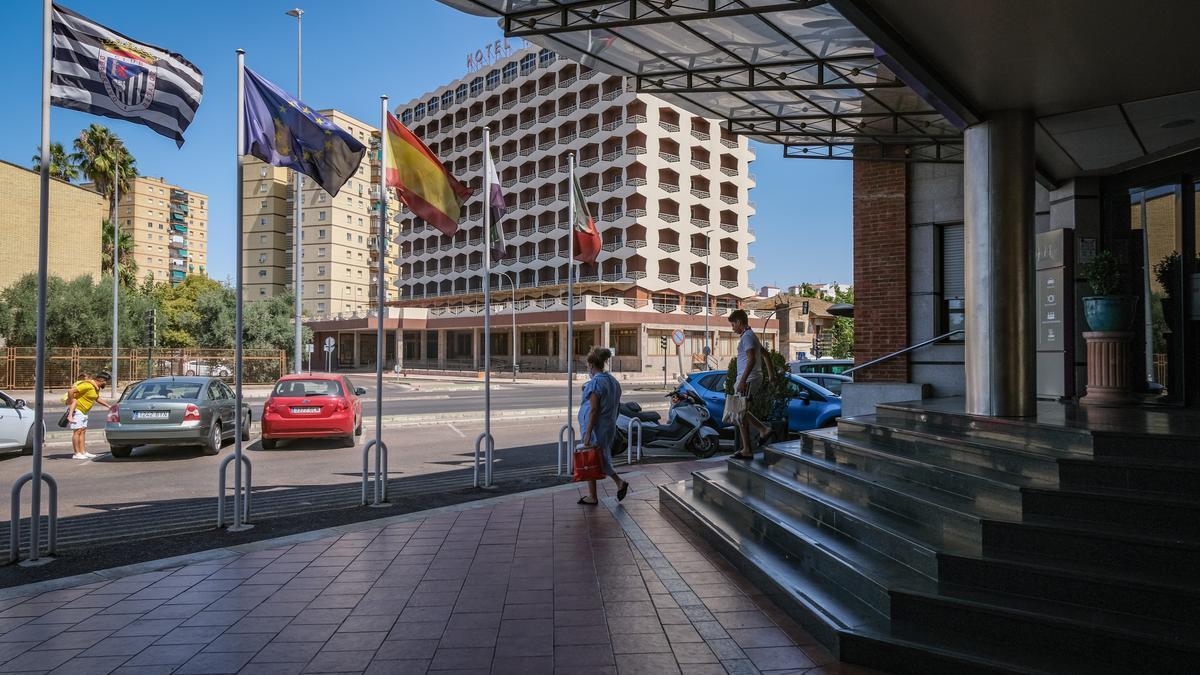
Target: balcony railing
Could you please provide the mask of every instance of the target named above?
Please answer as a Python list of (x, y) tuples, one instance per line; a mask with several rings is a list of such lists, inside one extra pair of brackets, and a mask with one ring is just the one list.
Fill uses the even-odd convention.
[(587, 167), (595, 164), (601, 160), (598, 156), (594, 156), (582, 159), (578, 164), (583, 167)]
[(695, 130), (691, 130), (691, 135), (695, 138), (702, 141), (708, 141), (711, 137), (708, 133), (700, 131)]
[(551, 112), (539, 116), (537, 119), (537, 123), (543, 123), (547, 122), (551, 120), (555, 117), (557, 113)]
[(644, 240), (626, 240), (625, 245), (631, 248), (638, 249), (645, 247), (648, 243)]
[(626, 117), (626, 122), (632, 124), (639, 124), (647, 122), (647, 116), (640, 114), (633, 114)]
[(519, 101), (521, 103), (525, 103), (530, 101), (537, 95), (536, 91), (520, 96)]
[[(691, 276), (690, 279), (691, 283), (698, 285), (706, 285), (708, 282), (708, 276)], [(697, 309), (702, 311), (702, 308), (697, 308)]]
[(628, 154), (633, 155), (641, 155), (646, 153), (647, 149), (643, 146), (632, 146), (627, 149)]
[(680, 131), (679, 125), (667, 122), (660, 120), (658, 125), (663, 129), (671, 133), (676, 133)]
[(680, 155), (660, 151), (659, 154), (660, 158), (668, 162), (676, 162), (680, 161)]
[(605, 153), (601, 156), (602, 161), (608, 162), (615, 160), (620, 157), (623, 153), (619, 148), (618, 150)]
[(567, 144), (575, 140), (579, 135), (575, 133), (571, 133), (563, 136), (559, 138), (559, 144)]
[(602, 250), (609, 252), (615, 251), (623, 246), (623, 242), (619, 240), (610, 242), (602, 244)]
[(690, 252), (694, 255), (699, 257), (703, 257), (707, 256), (709, 252), (707, 248), (691, 247)]
[(552, 175), (557, 172), (557, 168), (550, 168), (542, 170), (538, 173), (539, 178), (546, 178)]
[(659, 218), (665, 222), (674, 223), (679, 221), (681, 219), (677, 214), (661, 213), (660, 214)]
[(589, 138), (599, 132), (599, 127), (591, 127), (580, 132), (580, 136), (584, 138)]
[(721, 229), (728, 232), (736, 232), (738, 229), (738, 225), (735, 223), (726, 223), (722, 222), (720, 225)]
[(692, 166), (698, 169), (703, 170), (708, 170), (711, 166), (709, 162), (695, 159), (691, 159), (690, 162)]
[(600, 101), (598, 97), (594, 97), (583, 101), (579, 105), (580, 109), (585, 109), (590, 108)]
[(720, 251), (720, 257), (727, 260), (733, 260), (737, 259), (738, 255), (736, 251), (731, 252), (729, 251)]
[(596, 186), (586, 187), (581, 189), (582, 194), (585, 196), (591, 196), (597, 193), (601, 189), (598, 185)]
[(559, 87), (568, 87), (573, 84), (578, 80), (578, 76), (572, 76), (559, 81)]
[(734, 288), (737, 286), (738, 282), (735, 280), (722, 279), (720, 282), (720, 286), (728, 288)]
[(709, 226), (710, 222), (708, 219), (698, 218), (691, 218), (690, 222), (693, 226), (701, 228), (705, 228)]
[(721, 201), (727, 204), (735, 204), (737, 201), (737, 197), (723, 194), (719, 197)]
[(711, 194), (708, 190), (703, 190), (692, 188), (690, 192), (692, 196), (701, 199), (705, 199), (710, 198)]
[(543, 151), (549, 149), (555, 145), (557, 141), (551, 140), (539, 144), (538, 149)]
[(663, 251), (671, 253), (677, 252), (680, 250), (680, 246), (678, 244), (666, 243), (660, 242), (658, 246)]
[(557, 112), (559, 116), (568, 116), (574, 113), (577, 109), (577, 105), (572, 105), (561, 109)]
[(737, 141), (725, 138), (721, 138), (720, 142), (724, 146), (728, 148), (734, 149), (738, 147)]
[(680, 186), (676, 184), (660, 182), (659, 187), (663, 190), (667, 192), (674, 193), (680, 191)]
[(639, 218), (644, 217), (648, 212), (644, 209), (627, 209), (625, 212), (625, 216), (631, 218)]
[(603, 189), (607, 192), (615, 191), (623, 186), (623, 181), (621, 180), (611, 182), (603, 184)]
[(737, 175), (737, 171), (735, 168), (731, 168), (722, 166), (720, 170), (723, 174), (731, 177)]
[(644, 186), (647, 184), (646, 178), (636, 177), (626, 179), (625, 183), (626, 185), (635, 187)]
[(606, 213), (600, 219), (605, 222), (611, 222), (615, 221), (619, 219), (623, 216), (623, 210), (618, 209), (612, 212)]

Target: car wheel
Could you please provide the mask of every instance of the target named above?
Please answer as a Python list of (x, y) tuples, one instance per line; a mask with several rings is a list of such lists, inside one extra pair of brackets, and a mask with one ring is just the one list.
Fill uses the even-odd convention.
[(251, 437), (251, 429), (252, 419), (251, 414), (248, 413), (243, 423), (241, 431), (241, 440), (244, 442), (248, 442)]
[(697, 456), (701, 458), (708, 458), (713, 456), (718, 451), (719, 446), (715, 438), (705, 435), (697, 434), (693, 438), (690, 444), (690, 450)]
[(354, 432), (354, 436), (361, 436), (363, 432), (363, 421), (361, 417), (360, 417), (357, 425)]
[(202, 446), (205, 455), (217, 455), (222, 447), (223, 435), (221, 425), (219, 421), (214, 421), (211, 425), (207, 440)]
[(352, 433), (352, 435), (346, 436), (341, 439), (342, 441), (341, 445), (344, 447), (354, 447), (356, 443), (355, 437)]
[(110, 445), (110, 453), (115, 458), (129, 458), (134, 447), (130, 446), (124, 446)]
[(278, 441), (275, 439), (261, 438), (261, 447), (264, 449), (269, 450), (276, 449)]
[(28, 456), (33, 454), (34, 444), (34, 427), (31, 425), (27, 433), (27, 438), (25, 443), (21, 450), (21, 454)]
[(195, 370), (191, 369), (188, 369), (185, 374), (187, 376), (195, 376), (196, 374)]

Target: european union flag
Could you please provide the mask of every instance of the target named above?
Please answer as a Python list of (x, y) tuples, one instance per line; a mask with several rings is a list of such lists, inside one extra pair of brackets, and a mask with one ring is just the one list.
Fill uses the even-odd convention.
[(356, 172), (366, 151), (365, 146), (339, 127), (249, 68), (245, 68), (245, 98), (244, 102), (245, 130), (244, 147), (246, 153), (274, 166), (288, 167), (311, 178), (331, 195), (335, 195), (349, 178)]

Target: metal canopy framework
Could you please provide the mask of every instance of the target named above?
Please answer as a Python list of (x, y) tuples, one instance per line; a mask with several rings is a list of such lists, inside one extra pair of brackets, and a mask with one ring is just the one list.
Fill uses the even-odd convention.
[(728, 131), (784, 146), (787, 158), (851, 159), (865, 156), (890, 160), (961, 162), (961, 131), (905, 84), (888, 65), (886, 54), (824, 0), (439, 0), (471, 14), (499, 17), (506, 36), (524, 38), (599, 70), (632, 78), (638, 91), (657, 96), (703, 117), (722, 120)]

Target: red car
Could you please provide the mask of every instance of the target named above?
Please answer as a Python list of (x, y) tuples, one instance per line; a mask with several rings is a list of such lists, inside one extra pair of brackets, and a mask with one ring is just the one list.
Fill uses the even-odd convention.
[(342, 438), (344, 445), (354, 446), (354, 437), (362, 434), (362, 405), (360, 397), (366, 393), (365, 389), (353, 386), (346, 376), (327, 373), (289, 374), (278, 380), (272, 393), (265, 403), (261, 419), (262, 443), (263, 449), (274, 449), (279, 440), (299, 438), (304, 439), (330, 437)]

